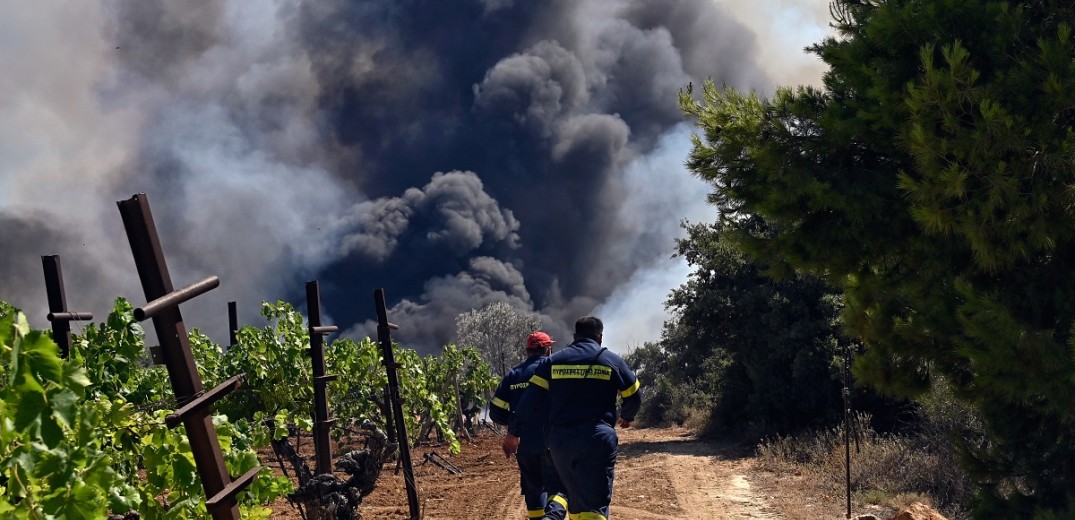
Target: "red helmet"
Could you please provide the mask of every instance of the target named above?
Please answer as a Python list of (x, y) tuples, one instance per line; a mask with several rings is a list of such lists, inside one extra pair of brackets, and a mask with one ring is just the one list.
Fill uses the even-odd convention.
[(529, 335), (526, 342), (526, 348), (532, 350), (543, 349), (555, 343), (547, 333), (539, 331), (535, 331)]

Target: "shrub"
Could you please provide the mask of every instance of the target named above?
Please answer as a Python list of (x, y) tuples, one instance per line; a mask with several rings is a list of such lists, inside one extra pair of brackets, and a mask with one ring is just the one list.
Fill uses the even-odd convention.
[[(933, 504), (953, 520), (967, 518), (973, 486), (967, 475), (955, 461), (954, 444), (934, 437), (941, 430), (924, 428), (918, 434), (900, 435), (879, 434), (871, 428), (869, 415), (859, 413), (852, 418), (853, 435), (851, 439), (851, 459), (850, 472), (853, 497), (860, 503), (872, 503), (897, 508), (914, 499)], [(845, 488), (847, 474), (844, 424), (837, 427), (817, 430), (792, 436), (780, 436), (764, 440), (757, 447), (758, 461), (763, 469), (780, 472), (800, 472), (812, 480), (818, 488), (827, 490)]]
[(696, 428), (704, 426), (704, 420), (709, 415), (708, 408), (704, 394), (692, 385), (678, 385), (672, 382), (665, 374), (657, 376), (655, 383), (646, 389), (646, 394), (638, 418), (638, 423), (640, 427), (678, 425)]

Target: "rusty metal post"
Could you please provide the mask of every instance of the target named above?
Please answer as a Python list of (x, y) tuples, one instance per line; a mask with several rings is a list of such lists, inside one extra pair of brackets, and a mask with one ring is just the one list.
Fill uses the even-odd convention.
[(383, 391), (384, 409), (386, 424), (386, 432), (389, 443), (393, 444), (397, 444), (396, 435), (396, 429), (393, 418), (392, 402), (390, 389), (386, 386)]
[(229, 350), (237, 344), (238, 321), (237, 312), (237, 302), (235, 301), (228, 302), (229, 326), (229, 343), (228, 348)]
[(383, 362), (387, 371), (389, 392), (393, 414), (396, 419), (396, 427), (400, 453), (400, 458), (403, 468), (410, 515), (410, 520), (418, 520), (420, 516), (419, 502), (410, 454), (409, 440), (402, 410), (402, 400), (400, 395), (397, 369), (401, 366), (395, 362), (390, 330), (399, 328), (395, 325), (388, 322), (383, 288), (379, 288), (374, 291), (374, 297), (378, 321), (378, 340), (382, 350)]
[(335, 421), (328, 417), (327, 386), (337, 376), (325, 374), (325, 366), (323, 346), (323, 335), (337, 331), (337, 326), (321, 326), (319, 291), (318, 281), (311, 281), (306, 284), (310, 345), (309, 353), (312, 360), (312, 368), (314, 395), (314, 441), (316, 461), (315, 474), (332, 474), (332, 452), (329, 436), (330, 427)]
[(845, 518), (850, 519), (852, 514), (851, 491), (851, 467), (850, 444), (850, 432), (852, 416), (851, 413), (851, 395), (850, 358), (850, 346), (845, 346), (843, 399), (844, 401), (844, 430), (845, 452), (846, 514)]
[(71, 339), (70, 320), (92, 320), (93, 316), (89, 313), (74, 313), (68, 312), (64, 289), (60, 259), (57, 255), (42, 256), (42, 257), (47, 297), (50, 311), (47, 317), (52, 327), (53, 339), (60, 348), (60, 353), (63, 358), (69, 358)]
[[(127, 200), (117, 201), (146, 299), (150, 302), (172, 294), (173, 288), (146, 194), (138, 194)], [(218, 494), (235, 488), (227, 471), (217, 435), (208, 408), (203, 408), (183, 417), (183, 422), (191, 447), (200, 479), (206, 494), (209, 511), (215, 520), (235, 520), (239, 518), (239, 509), (234, 495), (225, 496), (215, 503)], [(188, 336), (178, 305), (158, 310), (152, 319), (176, 399), (181, 406), (190, 402), (204, 391), (188, 341)]]

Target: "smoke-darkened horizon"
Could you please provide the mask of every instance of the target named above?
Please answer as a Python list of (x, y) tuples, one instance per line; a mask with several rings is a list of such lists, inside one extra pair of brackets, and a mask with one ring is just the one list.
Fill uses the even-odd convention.
[(372, 290), (384, 287), (400, 343), (427, 353), (454, 339), (456, 315), (498, 301), (541, 316), (546, 330), (566, 340), (576, 317), (598, 312), (622, 347), (658, 339), (659, 323), (631, 331), (631, 323), (648, 320), (629, 299), (662, 300), (686, 276), (682, 263), (670, 259), (681, 219), (709, 220), (716, 214), (705, 206), (705, 185), (683, 170), (691, 130), (677, 108), (677, 92), (708, 77), (740, 89), (771, 93), (775, 79), (760, 58), (769, 29), (748, 28), (732, 3), (703, 0), (400, 1), (205, 0), (179, 3), (138, 0), (112, 0), (76, 9), (25, 7), (14, 18), (0, 61), (14, 76), (0, 80), (0, 107), (13, 117), (0, 128), (0, 298), (27, 310), (38, 327), (47, 311), (39, 256), (55, 254), (62, 258), (69, 309), (93, 311), (101, 319), (117, 295), (144, 302), (115, 202), (140, 192), (147, 193), (176, 287), (216, 274), (222, 286), (182, 308), (187, 323), (226, 342), (226, 301), (238, 301), (241, 323), (264, 324), (257, 314), (261, 301), (283, 299), (304, 307), (304, 281), (320, 281), (324, 318), (355, 336), (375, 335)]

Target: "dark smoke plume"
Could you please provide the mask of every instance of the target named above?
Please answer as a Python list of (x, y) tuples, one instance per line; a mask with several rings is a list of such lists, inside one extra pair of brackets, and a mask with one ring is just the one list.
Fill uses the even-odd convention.
[[(710, 77), (741, 89), (772, 91), (768, 73), (757, 61), (757, 35), (713, 0), (398, 1), (204, 0), (177, 3), (155, 0), (109, 0), (100, 5), (15, 14), (14, 38), (25, 38), (24, 55), (56, 66), (27, 76), (1, 108), (31, 133), (0, 143), (0, 297), (26, 309), (38, 326), (46, 310), (39, 256), (58, 253), (64, 261), (68, 297), (102, 316), (116, 295), (143, 302), (115, 202), (147, 192), (176, 287), (215, 274), (222, 287), (183, 307), (189, 327), (202, 327), (223, 343), (227, 301), (238, 300), (242, 322), (262, 325), (256, 314), (262, 300), (288, 299), (303, 307), (305, 280), (320, 280), (325, 318), (356, 336), (374, 335), (372, 290), (385, 287), (398, 341), (428, 353), (453, 340), (456, 314), (501, 301), (542, 316), (546, 329), (566, 341), (575, 318), (592, 312), (628, 313), (615, 299), (631, 297), (630, 284), (661, 279), (660, 301), (679, 280), (664, 281), (680, 219), (711, 219), (704, 209), (704, 187), (682, 171), (689, 130), (677, 108), (677, 91)], [(44, 25), (52, 31), (49, 41), (31, 35)], [(65, 122), (50, 126), (42, 106)], [(63, 160), (49, 161), (35, 149), (46, 149)], [(609, 315), (605, 321), (631, 321), (631, 315)]]

